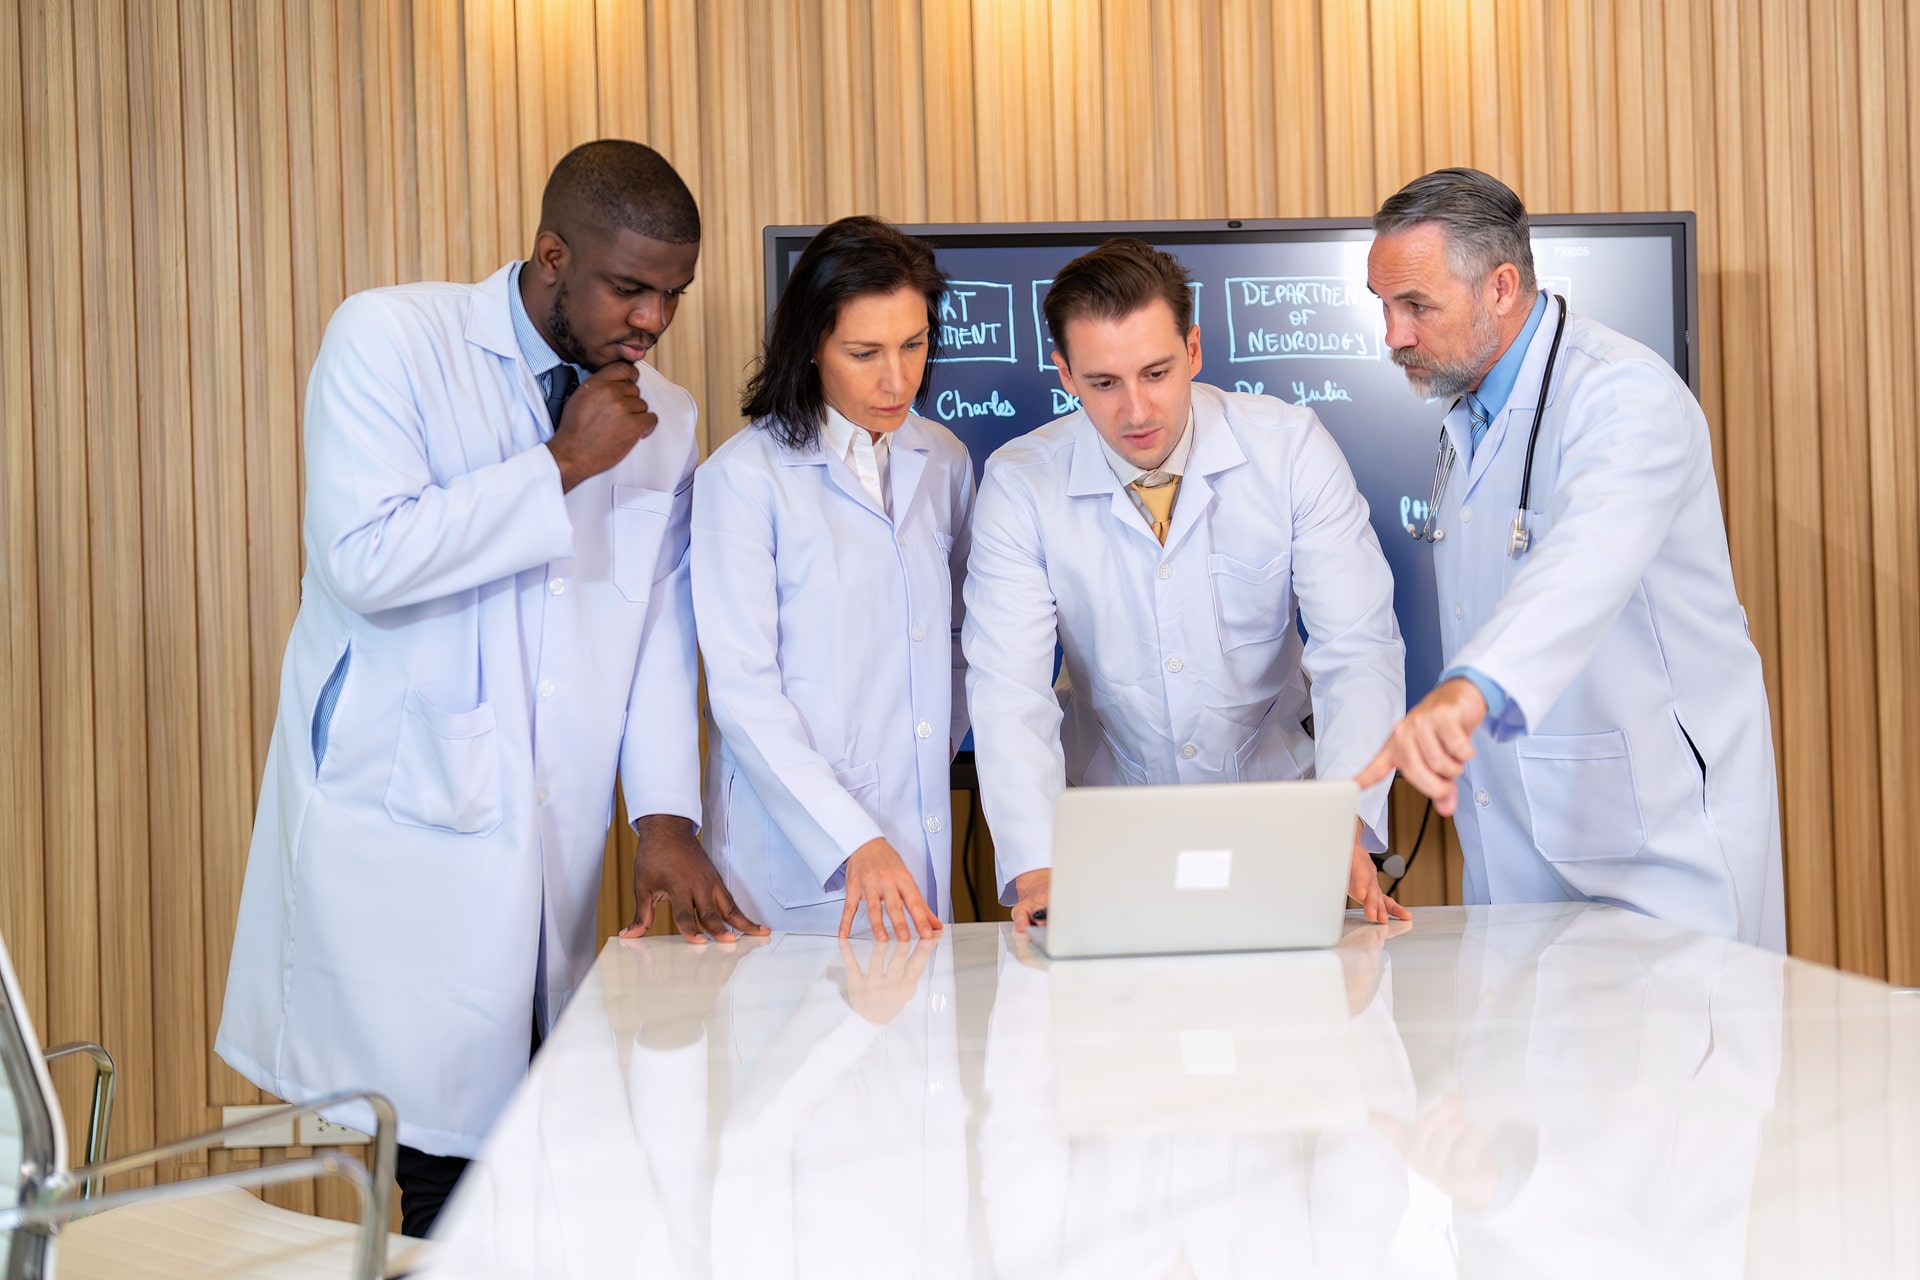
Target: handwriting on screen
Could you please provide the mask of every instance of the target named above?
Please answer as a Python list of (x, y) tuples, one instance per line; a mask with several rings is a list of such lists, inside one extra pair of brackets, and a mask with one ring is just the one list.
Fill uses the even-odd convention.
[(952, 281), (939, 307), (941, 362), (956, 363), (989, 361), (1011, 363), (1017, 362), (1015, 326), (1013, 320), (1013, 287), (1009, 284), (984, 281)]
[(1350, 280), (1331, 277), (1230, 277), (1225, 281), (1230, 335), (1229, 360), (1234, 364), (1293, 359), (1378, 359), (1381, 351), (1379, 305), (1363, 287)]

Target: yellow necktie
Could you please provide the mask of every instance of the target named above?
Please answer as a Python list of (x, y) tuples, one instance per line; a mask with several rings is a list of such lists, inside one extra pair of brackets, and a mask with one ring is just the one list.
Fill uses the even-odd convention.
[(1138, 481), (1132, 482), (1129, 487), (1134, 491), (1150, 516), (1152, 532), (1163, 547), (1170, 527), (1170, 518), (1180, 481), (1180, 476), (1174, 476), (1166, 483), (1149, 487)]

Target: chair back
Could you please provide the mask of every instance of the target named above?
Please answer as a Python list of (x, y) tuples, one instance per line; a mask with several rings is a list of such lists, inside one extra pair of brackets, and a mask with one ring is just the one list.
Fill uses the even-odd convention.
[[(0, 938), (0, 1209), (17, 1206), (32, 1183), (65, 1169), (68, 1157), (65, 1125), (38, 1040), (3, 938)], [(47, 1253), (48, 1238), (35, 1231), (8, 1232), (0, 1227), (0, 1274), (12, 1280), (42, 1275)]]

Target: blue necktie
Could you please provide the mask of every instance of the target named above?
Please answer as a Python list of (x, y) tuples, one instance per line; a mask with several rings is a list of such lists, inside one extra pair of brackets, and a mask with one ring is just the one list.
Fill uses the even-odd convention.
[(545, 376), (547, 380), (545, 400), (552, 426), (557, 430), (566, 403), (578, 386), (578, 377), (573, 365), (564, 362), (548, 372)]
[(1476, 452), (1489, 427), (1489, 420), (1484, 411), (1483, 407), (1475, 395), (1470, 393), (1465, 397), (1472, 425), (1470, 441), (1470, 454)]

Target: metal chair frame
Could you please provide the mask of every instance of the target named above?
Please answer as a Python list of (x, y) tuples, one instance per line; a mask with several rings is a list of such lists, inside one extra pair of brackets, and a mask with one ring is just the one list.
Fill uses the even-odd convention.
[[(362, 1212), (351, 1275), (357, 1280), (381, 1280), (385, 1266), (397, 1145), (397, 1118), (391, 1103), (377, 1092), (347, 1091), (261, 1113), (242, 1122), (113, 1159), (106, 1158), (115, 1074), (113, 1057), (99, 1045), (77, 1041), (41, 1054), (4, 946), (0, 945), (0, 1067), (19, 1105), (22, 1137), (18, 1203), (0, 1210), (0, 1258), (7, 1280), (38, 1280), (54, 1274), (47, 1266), (51, 1243), (65, 1223), (126, 1206), (175, 1200), (223, 1187), (251, 1188), (317, 1177), (340, 1177), (352, 1183), (360, 1193)], [(117, 1191), (105, 1191), (105, 1180), (287, 1124), (288, 1120), (353, 1102), (368, 1104), (376, 1119), (372, 1170), (351, 1156), (330, 1152), (278, 1164)], [(63, 1123), (45, 1066), (48, 1061), (82, 1053), (93, 1059), (95, 1077), (85, 1165), (67, 1168)]]

